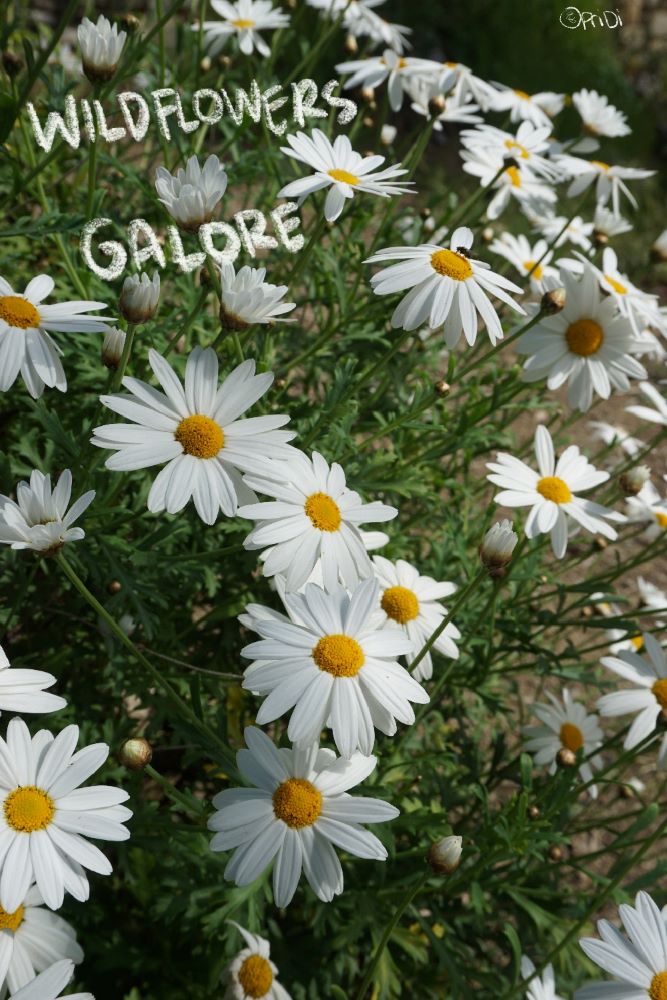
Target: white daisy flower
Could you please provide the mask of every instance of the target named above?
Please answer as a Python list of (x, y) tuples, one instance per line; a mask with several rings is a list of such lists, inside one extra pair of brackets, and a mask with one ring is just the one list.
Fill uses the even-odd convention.
[(588, 531), (600, 534), (613, 541), (618, 535), (606, 520), (623, 520), (622, 516), (608, 508), (576, 495), (578, 491), (586, 491), (607, 481), (610, 473), (596, 470), (575, 445), (568, 446), (556, 462), (551, 436), (546, 426), (540, 425), (536, 429), (534, 446), (539, 472), (536, 472), (522, 461), (508, 454), (498, 453), (496, 463), (486, 463), (492, 474), (486, 477), (503, 490), (493, 498), (497, 503), (509, 507), (532, 507), (524, 524), (527, 538), (550, 532), (553, 552), (557, 558), (563, 558), (567, 547), (568, 533), (568, 515)]
[(400, 813), (392, 804), (374, 798), (350, 796), (347, 791), (370, 775), (377, 764), (376, 757), (356, 754), (350, 759), (339, 758), (330, 750), (312, 746), (279, 750), (264, 733), (255, 728), (247, 728), (244, 735), (248, 749), (237, 752), (237, 766), (243, 777), (254, 787), (222, 790), (212, 801), (217, 811), (208, 821), (208, 828), (215, 832), (210, 844), (213, 851), (236, 850), (225, 869), (224, 877), (239, 886), (250, 885), (274, 859), (273, 888), (275, 905), (285, 907), (293, 899), (303, 868), (306, 879), (319, 899), (328, 902), (343, 891), (343, 873), (333, 845), (357, 857), (373, 860), (386, 860), (387, 851), (376, 836), (363, 828), (362, 823), (388, 822)]
[(579, 943), (585, 954), (603, 970), (614, 977), (613, 981), (596, 982), (585, 986), (575, 992), (575, 1000), (658, 1000), (662, 1000), (667, 994), (667, 930), (663, 915), (648, 893), (642, 891), (637, 894), (634, 908), (623, 903), (619, 908), (619, 914), (627, 933), (625, 937), (607, 920), (598, 921), (597, 927), (601, 940), (594, 938), (582, 938)]
[(4, 995), (3, 986), (14, 994), (58, 959), (69, 959), (76, 963), (83, 961), (83, 952), (76, 940), (76, 932), (64, 919), (44, 907), (44, 900), (38, 888), (33, 885), (17, 910), (9, 914), (0, 907), (0, 995)]
[(94, 317), (86, 315), (92, 310), (107, 308), (105, 303), (94, 301), (75, 301), (46, 305), (41, 303), (54, 289), (54, 280), (45, 275), (40, 275), (29, 282), (23, 293), (14, 292), (6, 280), (0, 276), (0, 391), (7, 391), (14, 383), (20, 371), (31, 397), (41, 397), (45, 386), (66, 392), (67, 382), (59, 357), (62, 353), (50, 336), (52, 331), (84, 333), (106, 332), (109, 328), (106, 321), (111, 317)]
[(461, 150), (464, 171), (479, 178), (481, 186), (496, 191), (486, 209), (488, 219), (493, 220), (499, 217), (509, 204), (511, 199), (515, 199), (526, 213), (545, 213), (556, 200), (556, 193), (544, 180), (533, 173), (527, 163), (517, 159), (497, 176), (501, 163), (495, 150), (480, 146), (476, 146)]
[[(411, 106), (412, 110), (430, 120), (436, 133), (442, 131), (443, 123), (472, 124), (480, 123), (484, 120), (479, 114), (480, 108), (475, 103), (461, 102), (453, 91), (449, 96), (443, 97), (436, 83), (427, 81), (420, 82), (411, 88), (413, 100)], [(442, 109), (435, 116), (431, 102), (434, 97), (439, 97), (439, 105)]]
[(0, 711), (27, 713), (49, 713), (63, 709), (67, 705), (66, 699), (44, 691), (57, 681), (53, 675), (40, 670), (17, 668), (12, 668), (3, 649), (0, 645)]
[(529, 356), (524, 366), (523, 380), (531, 382), (547, 378), (547, 387), (553, 391), (568, 382), (568, 405), (584, 412), (590, 408), (594, 393), (605, 399), (609, 398), (613, 389), (626, 393), (630, 388), (629, 378), (647, 378), (646, 370), (631, 354), (634, 336), (631, 325), (618, 311), (613, 298), (601, 295), (595, 271), (587, 264), (580, 279), (563, 267), (560, 272), (560, 284), (567, 290), (564, 308), (558, 314), (543, 317), (536, 325), (521, 336), (517, 344), (518, 352)]
[(202, 169), (196, 155), (191, 156), (187, 161), (185, 170), (181, 166), (173, 176), (164, 166), (159, 166), (156, 171), (155, 186), (160, 200), (166, 207), (173, 219), (187, 232), (197, 232), (200, 226), (212, 219), (215, 207), (226, 191), (228, 180), (227, 175), (218, 157), (212, 153), (206, 160)]
[(362, 579), (372, 575), (372, 566), (359, 527), (364, 522), (386, 522), (397, 516), (397, 509), (377, 501), (365, 504), (358, 494), (347, 487), (343, 470), (336, 462), (330, 465), (315, 451), (310, 458), (294, 449), (287, 461), (271, 463), (260, 475), (246, 475), (243, 480), (249, 488), (270, 497), (273, 501), (245, 505), (239, 509), (239, 516), (259, 522), (245, 540), (244, 547), (248, 549), (264, 549), (260, 556), (265, 576), (284, 575), (288, 591), (298, 590), (308, 579), (315, 568), (319, 566), (325, 590), (332, 590), (339, 581), (351, 589)]
[(627, 454), (632, 457), (638, 453), (644, 446), (641, 440), (633, 436), (624, 428), (618, 425), (613, 425), (603, 421), (589, 421), (587, 425), (591, 430), (591, 434), (594, 439), (602, 441), (607, 446), (617, 445)]
[(285, 602), (293, 618), (255, 618), (253, 626), (263, 639), (244, 647), (242, 656), (257, 661), (245, 670), (243, 687), (266, 697), (256, 716), (259, 726), (273, 721), (292, 710), (287, 736), (293, 743), (306, 744), (317, 740), (322, 729), (331, 727), (334, 741), (340, 753), (348, 759), (358, 748), (366, 755), (372, 753), (375, 727), (387, 735), (395, 735), (397, 720), (409, 725), (415, 721), (411, 702), (428, 703), (428, 694), (397, 661), (397, 657), (415, 651), (412, 639), (399, 628), (386, 626), (387, 618), (377, 614), (380, 592), (377, 580), (364, 580), (353, 590), (350, 597), (341, 586), (325, 591), (310, 583), (301, 594), (285, 595)]
[(112, 26), (109, 20), (101, 14), (95, 24), (85, 16), (77, 30), (84, 73), (93, 83), (109, 81), (114, 75), (127, 37), (126, 31), (119, 31), (117, 25)]
[(125, 278), (119, 298), (119, 307), (123, 316), (132, 324), (142, 324), (154, 316), (158, 308), (160, 292), (160, 279), (159, 272), (155, 271), (151, 280), (145, 271), (139, 275), (132, 275)]
[(277, 982), (278, 969), (270, 959), (270, 943), (259, 935), (250, 933), (233, 920), (226, 921), (236, 928), (244, 939), (246, 945), (224, 969), (221, 980), (226, 989), (223, 1000), (291, 1000), (290, 994)]
[(641, 392), (654, 404), (654, 408), (643, 406), (634, 406), (626, 407), (626, 411), (643, 420), (650, 422), (667, 426), (667, 401), (656, 387), (649, 382), (641, 382), (638, 387)]
[(594, 215), (594, 232), (596, 239), (601, 242), (605, 240), (632, 230), (633, 226), (624, 217), (616, 215), (604, 206), (597, 203)]
[(74, 963), (70, 960), (63, 960), (55, 963), (12, 996), (12, 1000), (95, 1000), (92, 994), (88, 993), (69, 994), (65, 997), (61, 992), (72, 979), (74, 972)]
[(655, 612), (658, 620), (667, 616), (667, 593), (645, 578), (640, 576), (636, 582), (638, 591), (642, 602), (641, 613)]
[(535, 127), (531, 122), (523, 121), (514, 135), (499, 128), (484, 124), (473, 130), (466, 130), (461, 133), (461, 143), (465, 148), (473, 151), (480, 148), (490, 155), (495, 155), (497, 172), (505, 159), (513, 159), (521, 166), (527, 166), (533, 174), (552, 180), (559, 179), (561, 174), (559, 167), (544, 156), (548, 151), (551, 126)]
[[(231, 37), (236, 38), (240, 52), (250, 56), (255, 48), (259, 54), (265, 57), (270, 54), (270, 49), (260, 34), (261, 31), (284, 28), (289, 25), (289, 16), (275, 8), (269, 0), (236, 0), (232, 2), (225, 0), (211, 0), (211, 7), (222, 20), (218, 21), (204, 21), (205, 43), (209, 55), (213, 56), (220, 52)], [(198, 31), (200, 26), (196, 22), (192, 29)]]
[(278, 193), (278, 197), (297, 197), (300, 204), (309, 194), (328, 187), (324, 210), (325, 218), (331, 222), (336, 220), (342, 212), (346, 199), (353, 199), (355, 192), (370, 193), (381, 197), (409, 193), (413, 182), (393, 183), (397, 178), (407, 173), (406, 169), (396, 165), (377, 171), (385, 161), (385, 157), (379, 155), (363, 156), (353, 150), (349, 138), (343, 135), (338, 136), (333, 144), (321, 130), (314, 129), (310, 137), (302, 132), (286, 136), (289, 147), (281, 147), (282, 152), (313, 168), (314, 174), (285, 185)]
[(535, 230), (541, 233), (554, 248), (559, 248), (568, 242), (585, 250), (590, 250), (593, 245), (591, 240), (594, 230), (594, 224), (583, 220), (581, 216), (576, 216), (570, 219), (564, 216), (547, 215), (543, 216), (529, 216)]
[(266, 269), (244, 266), (236, 273), (232, 264), (226, 263), (220, 268), (221, 295), (220, 315), (224, 328), (237, 330), (258, 324), (273, 324), (277, 322), (293, 322), (283, 317), (295, 308), (295, 303), (282, 301), (289, 287), (285, 285), (275, 285), (265, 281)]
[(558, 162), (573, 180), (567, 192), (568, 197), (574, 197), (584, 192), (590, 185), (595, 184), (595, 195), (599, 204), (606, 205), (611, 198), (613, 213), (620, 216), (620, 199), (621, 193), (628, 199), (634, 208), (638, 207), (637, 202), (624, 180), (644, 179), (654, 175), (656, 171), (611, 165), (603, 161), (595, 160), (588, 160), (568, 155), (557, 157)]
[[(522, 730), (526, 742), (525, 749), (532, 754), (536, 765), (549, 765), (549, 774), (555, 774), (557, 767), (557, 755), (563, 748), (576, 753), (581, 749), (587, 758), (601, 746), (604, 736), (599, 724), (597, 715), (587, 713), (583, 705), (574, 701), (568, 689), (563, 687), (561, 701), (549, 692), (545, 692), (551, 704), (535, 703), (530, 710), (540, 720), (540, 724), (524, 726)], [(579, 773), (584, 783), (593, 779), (593, 770), (602, 767), (602, 758), (598, 754), (580, 764)], [(598, 788), (594, 785), (590, 787), (590, 797), (597, 798)]]
[(544, 109), (548, 106), (552, 113), (558, 113), (554, 110), (558, 105), (558, 100), (564, 95), (558, 95), (551, 92), (543, 92), (531, 95), (524, 91), (498, 85), (498, 88), (492, 98), (491, 108), (495, 111), (509, 111), (512, 122), (527, 120), (536, 127), (547, 127), (551, 129), (550, 114)]
[[(601, 715), (612, 717), (638, 712), (625, 738), (624, 749), (632, 749), (653, 732), (660, 717), (667, 712), (667, 664), (665, 652), (653, 635), (645, 632), (642, 636), (644, 649), (649, 659), (627, 649), (614, 656), (602, 658), (601, 664), (637, 686), (633, 690), (624, 689), (601, 696), (596, 704)], [(667, 767), (667, 733), (662, 737), (658, 760), (658, 768)]]
[(627, 135), (631, 133), (625, 114), (609, 103), (608, 98), (594, 90), (584, 88), (572, 94), (572, 102), (581, 116), (584, 126), (589, 133), (596, 136), (619, 137)]
[(186, 366), (184, 388), (169, 364), (154, 350), (149, 351), (150, 364), (164, 393), (137, 379), (125, 377), (122, 382), (131, 395), (101, 396), (101, 401), (111, 410), (131, 420), (132, 424), (108, 424), (96, 428), (91, 440), (96, 446), (117, 451), (105, 461), (106, 467), (115, 471), (129, 471), (167, 463), (157, 476), (148, 496), (148, 509), (155, 514), (164, 510), (171, 514), (181, 511), (192, 497), (198, 514), (205, 523), (213, 525), (221, 509), (226, 516), (235, 517), (239, 503), (257, 497), (243, 485), (241, 471), (263, 471), (268, 460), (294, 451), (287, 444), (294, 436), (294, 432), (277, 430), (290, 420), (286, 415), (268, 415), (242, 420), (237, 419), (267, 392), (273, 381), (272, 373), (255, 374), (255, 361), (247, 360), (234, 369), (218, 388), (218, 360), (214, 350), (197, 347), (189, 355)]
[(529, 276), (530, 286), (533, 291), (542, 292), (546, 290), (548, 283), (558, 279), (558, 270), (549, 264), (553, 256), (553, 251), (548, 249), (548, 244), (546, 240), (538, 240), (533, 247), (525, 235), (515, 236), (508, 232), (503, 232), (500, 236), (492, 241), (489, 245), (489, 250), (501, 256), (512, 264), (518, 272), (524, 276)]
[(536, 970), (534, 964), (525, 954), (521, 956), (521, 974), (523, 979), (529, 980), (525, 995), (526, 1000), (564, 1000), (555, 991), (555, 980), (552, 964), (547, 965), (539, 977), (534, 975)]
[(404, 53), (406, 49), (411, 47), (409, 37), (412, 32), (411, 28), (401, 24), (389, 22), (371, 9), (368, 0), (349, 0), (345, 9), (343, 23), (347, 30), (355, 37), (369, 37), (372, 47), (380, 44), (398, 54)]
[(631, 496), (626, 499), (627, 518), (630, 523), (645, 523), (647, 527), (642, 536), (648, 541), (652, 541), (659, 537), (667, 528), (667, 497), (663, 498), (653, 483), (647, 482), (636, 496)]
[(496, 92), (494, 87), (490, 83), (475, 75), (469, 67), (462, 63), (447, 61), (439, 65), (437, 72), (438, 85), (441, 92), (445, 92), (452, 87), (452, 94), (461, 105), (470, 99), (484, 111), (487, 111)]
[(85, 538), (85, 532), (80, 528), (71, 527), (94, 499), (95, 491), (87, 491), (67, 510), (71, 495), (72, 479), (71, 472), (67, 469), (62, 472), (56, 485), (52, 490), (50, 476), (35, 470), (31, 473), (30, 483), (18, 482), (16, 489), (16, 501), (0, 494), (0, 544), (8, 544), (14, 549), (29, 549), (46, 554), (54, 553), (66, 543)]
[(403, 55), (386, 48), (382, 55), (364, 59), (347, 61), (336, 65), (336, 72), (351, 75), (344, 85), (344, 89), (361, 88), (367, 87), (375, 89), (386, 81), (390, 105), (393, 111), (400, 111), (405, 93), (410, 95), (412, 85), (418, 80), (433, 76), (434, 72), (442, 70), (442, 65), (432, 61)]
[(109, 861), (87, 838), (117, 841), (127, 840), (130, 834), (123, 825), (133, 813), (120, 804), (130, 797), (123, 789), (102, 785), (79, 788), (107, 759), (110, 749), (104, 742), (75, 751), (80, 729), (75, 725), (68, 726), (55, 737), (49, 731), (41, 730), (33, 738), (23, 720), (14, 717), (9, 723), (6, 740), (0, 740), (0, 838), (2, 845), (0, 864), (0, 904), (7, 913), (14, 913), (22, 903), (32, 882), (36, 882), (47, 906), (56, 910), (62, 905), (65, 891), (80, 901), (88, 899), (89, 887), (84, 868), (106, 876), (113, 871)]
[(462, 333), (470, 346), (475, 343), (478, 330), (478, 315), (486, 326), (492, 345), (503, 337), (502, 325), (487, 296), (488, 291), (522, 315), (526, 312), (507, 292), (522, 294), (520, 287), (490, 269), (490, 265), (472, 258), (468, 253), (474, 237), (470, 228), (461, 227), (454, 231), (448, 248), (433, 244), (385, 248), (367, 259), (364, 263), (392, 262), (391, 266), (371, 277), (371, 285), (376, 295), (386, 295), (411, 289), (393, 312), (392, 327), (413, 330), (427, 323), (431, 330), (443, 326), (447, 348), (454, 349)]
[[(633, 285), (627, 276), (619, 272), (616, 252), (608, 246), (603, 253), (601, 268), (594, 267), (595, 272), (604, 291), (615, 301), (621, 314), (629, 320), (636, 337), (640, 337), (646, 325), (661, 325), (659, 314), (659, 300), (657, 296), (648, 294)], [(584, 260), (588, 265), (588, 260), (580, 256)]]
[[(398, 624), (412, 641), (413, 653), (417, 654), (446, 616), (447, 610), (439, 601), (456, 593), (456, 585), (450, 582), (439, 582), (430, 577), (420, 575), (417, 569), (400, 558), (395, 564), (382, 556), (374, 556), (373, 561), (374, 569), (380, 585), (380, 605), (386, 624)], [(458, 659), (459, 651), (455, 643), (462, 635), (451, 621), (433, 645), (433, 649), (452, 659)], [(413, 676), (419, 681), (431, 679), (433, 672), (431, 652), (427, 652), (415, 669)]]

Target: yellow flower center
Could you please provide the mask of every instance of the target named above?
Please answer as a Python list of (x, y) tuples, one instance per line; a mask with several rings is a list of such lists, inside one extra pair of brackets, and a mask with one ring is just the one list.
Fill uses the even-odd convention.
[(330, 496), (319, 491), (309, 496), (305, 502), (304, 509), (314, 527), (321, 531), (333, 532), (339, 529), (342, 519), (339, 507)]
[(514, 89), (514, 93), (520, 98), (524, 100), (531, 100), (531, 95), (524, 91), (519, 89)]
[(654, 975), (651, 982), (648, 993), (650, 1000), (667, 1000), (667, 971), (662, 971)]
[(655, 519), (659, 526), (667, 530), (667, 514), (665, 513), (659, 512), (655, 514)]
[(273, 980), (273, 974), (268, 961), (259, 955), (254, 954), (245, 959), (237, 973), (237, 978), (246, 996), (255, 999), (264, 997), (271, 987)]
[(580, 319), (569, 325), (566, 331), (566, 341), (571, 352), (584, 357), (589, 356), (597, 352), (604, 342), (604, 332), (602, 328), (594, 319)]
[(182, 446), (185, 453), (203, 459), (214, 458), (224, 446), (224, 433), (221, 427), (212, 419), (203, 415), (193, 415), (181, 420), (175, 432), (175, 438)]
[(536, 266), (536, 262), (534, 259), (525, 261), (523, 265), (527, 273), (530, 273), (533, 278), (538, 281), (542, 279), (543, 274), (543, 270), (542, 266), (538, 264)]
[(354, 186), (359, 184), (359, 177), (343, 169), (334, 168), (328, 171), (328, 175), (334, 179), (334, 180)]
[(312, 656), (319, 669), (336, 677), (352, 677), (356, 676), (364, 664), (365, 658), (362, 648), (354, 639), (342, 634), (332, 634), (321, 638), (312, 651)]
[(256, 22), (250, 19), (239, 19), (232, 21), (232, 25), (238, 29), (249, 29), (255, 26)]
[(606, 162), (595, 160), (590, 160), (591, 164), (597, 167), (606, 172), (610, 170), (610, 165)]
[(447, 249), (440, 249), (432, 254), (431, 259), (431, 266), (440, 275), (445, 276), (457, 281), (463, 281), (469, 278), (474, 273), (469, 262), (463, 255)]
[(512, 186), (517, 187), (521, 187), (522, 182), (520, 173), (517, 167), (511, 166), (504, 171), (509, 176)]
[(522, 145), (513, 140), (509, 139), (504, 142), (505, 147), (509, 150), (514, 150), (518, 151), (518, 155), (524, 159), (529, 159), (530, 155), (529, 151)]
[(540, 479), (537, 484), (537, 491), (546, 499), (559, 504), (568, 503), (572, 498), (572, 494), (567, 484), (561, 478), (553, 476), (548, 476)]
[(642, 636), (634, 636), (630, 641), (633, 647), (638, 651), (643, 649), (644, 643)]
[(458, 62), (446, 61), (443, 65), (449, 68), (454, 69), (460, 64), (456, 63)]
[(6, 322), (9, 326), (23, 329), (36, 328), (40, 326), (40, 314), (32, 303), (20, 296), (9, 295), (11, 296), (0, 296), (0, 318)]
[(309, 780), (298, 778), (290, 778), (279, 785), (273, 794), (272, 801), (275, 815), (293, 829), (300, 829), (304, 827), (313, 825), (321, 813), (322, 805), (322, 795)]
[(653, 694), (663, 710), (667, 710), (667, 678), (662, 678), (655, 681), (651, 689)]
[(612, 288), (616, 293), (623, 295), (627, 294), (628, 288), (617, 280), (610, 276), (605, 274), (604, 277), (607, 282)]
[(381, 607), (389, 617), (401, 624), (404, 624), (416, 618), (419, 613), (419, 602), (413, 591), (400, 585), (386, 589), (381, 600)]
[(564, 722), (560, 729), (560, 740), (563, 747), (568, 749), (575, 753), (584, 746), (584, 739), (581, 730), (575, 724), (568, 722)]
[(24, 786), (16, 789), (9, 794), (5, 800), (4, 807), (5, 819), (10, 828), (21, 833), (30, 833), (48, 828), (55, 813), (55, 804), (49, 795), (41, 789), (34, 786)]
[(9, 913), (0, 906), (0, 931), (8, 930), (12, 932), (16, 932), (23, 921), (24, 915), (24, 907), (20, 905), (18, 909), (11, 913)]

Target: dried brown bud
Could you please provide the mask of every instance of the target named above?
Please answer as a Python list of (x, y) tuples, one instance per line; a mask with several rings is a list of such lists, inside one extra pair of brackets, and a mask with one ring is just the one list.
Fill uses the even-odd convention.
[(547, 292), (543, 295), (541, 302), (541, 310), (548, 314), (554, 314), (560, 312), (564, 308), (566, 300), (566, 293), (565, 289), (561, 287)]
[(125, 741), (120, 749), (118, 756), (121, 763), (131, 770), (140, 770), (147, 766), (152, 761), (152, 748), (149, 742), (143, 737), (135, 737)]
[(362, 121), (362, 124), (367, 128), (373, 128), (374, 124), (375, 124), (374, 119), (370, 116), (365, 116)]
[(628, 470), (621, 475), (619, 479), (619, 485), (624, 496), (637, 496), (643, 487), (650, 479), (650, 470), (646, 465), (641, 465)]
[(131, 13), (127, 13), (122, 15), (119, 19), (121, 26), (130, 34), (134, 34), (140, 28), (141, 22), (138, 17)]
[(595, 243), (599, 246), (604, 246), (608, 244), (609, 240), (609, 235), (603, 231), (595, 230), (593, 234), (594, 239)]
[(363, 101), (368, 104), (374, 102), (375, 96), (375, 92), (374, 88), (370, 87), (363, 87), (360, 91), (360, 96)]
[(548, 855), (552, 862), (559, 862), (563, 860), (564, 856), (564, 851), (559, 845), (553, 845), (549, 848)]
[(345, 40), (344, 46), (347, 53), (351, 55), (356, 55), (358, 52), (358, 43), (356, 38), (354, 35), (348, 34)]
[(113, 580), (108, 583), (107, 588), (108, 593), (113, 595), (121, 591), (123, 585), (117, 580)]
[(564, 769), (576, 767), (577, 761), (576, 753), (567, 747), (561, 747), (556, 756), (556, 762), (559, 768), (563, 768)]
[(426, 207), (423, 207), (420, 211), (420, 215), (423, 220), (425, 220), (431, 217), (431, 212), (430, 208)]
[(436, 95), (430, 99), (428, 103), (428, 109), (431, 116), (436, 117), (442, 113), (445, 109), (446, 105), (445, 99), (443, 95)]
[(279, 377), (275, 379), (274, 387), (280, 390), (284, 389), (287, 385), (287, 379), (283, 377)]
[(433, 387), (436, 395), (442, 398), (447, 396), (451, 389), (450, 385), (444, 380), (440, 380), (435, 383)]
[(530, 805), (527, 810), (528, 817), (533, 820), (538, 819), (541, 814), (539, 807), (535, 805)]
[(605, 550), (608, 546), (608, 542), (602, 535), (598, 535), (594, 537), (594, 543), (595, 547), (599, 550)]

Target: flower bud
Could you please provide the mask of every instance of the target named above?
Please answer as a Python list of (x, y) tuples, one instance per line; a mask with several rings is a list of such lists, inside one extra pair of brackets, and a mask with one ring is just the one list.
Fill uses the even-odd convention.
[(135, 737), (125, 741), (121, 747), (118, 756), (121, 764), (132, 770), (140, 771), (151, 762), (153, 752), (150, 744), (144, 737)]
[(119, 21), (123, 28), (130, 34), (136, 33), (141, 24), (140, 19), (135, 15), (131, 13), (127, 13), (120, 16)]
[(157, 310), (160, 291), (160, 281), (159, 272), (155, 271), (152, 282), (144, 271), (140, 276), (133, 275), (126, 278), (122, 287), (119, 303), (119, 307), (122, 314), (130, 323), (137, 324), (142, 323), (153, 317)]
[(100, 15), (95, 23), (84, 17), (77, 31), (81, 54), (83, 70), (87, 78), (93, 83), (107, 82), (114, 77), (127, 36), (125, 31), (118, 31), (116, 24), (112, 26), (110, 22), (104, 15)]
[(528, 816), (531, 820), (535, 820), (539, 818), (541, 814), (539, 807), (533, 804), (528, 807), (527, 812)]
[(428, 102), (428, 109), (431, 116), (436, 117), (445, 111), (446, 105), (445, 98), (441, 93), (430, 98)]
[(347, 53), (353, 56), (357, 54), (359, 46), (356, 37), (349, 33), (345, 39), (344, 46)]
[(541, 310), (547, 314), (554, 314), (560, 312), (564, 308), (566, 300), (566, 292), (564, 288), (560, 287), (546, 292), (543, 296), (541, 302)]
[(102, 363), (111, 370), (117, 369), (121, 359), (125, 343), (126, 337), (125, 331), (115, 327), (111, 327), (106, 333), (104, 339), (101, 352)]
[(431, 868), (438, 874), (448, 875), (453, 873), (460, 864), (462, 852), (462, 838), (458, 836), (447, 836), (432, 844), (427, 854), (426, 859)]
[(553, 845), (549, 848), (548, 855), (552, 862), (558, 862), (562, 861), (564, 857), (564, 853), (562, 848), (558, 845)]
[(397, 131), (396, 127), (391, 125), (386, 124), (381, 127), (380, 142), (382, 146), (390, 146), (394, 141), (396, 137)]
[(451, 387), (445, 380), (440, 380), (435, 383), (433, 387), (436, 394), (437, 395), (442, 398), (448, 395), (450, 391)]
[(212, 61), (210, 56), (204, 56), (200, 62), (200, 70), (205, 73), (209, 71), (212, 65)]
[(366, 86), (366, 87), (361, 88), (360, 93), (361, 98), (365, 103), (369, 104), (374, 102), (375, 96), (375, 92), (374, 88)]
[(651, 254), (653, 258), (659, 261), (667, 262), (667, 228), (660, 235), (653, 244), (651, 248)]
[(482, 563), (492, 577), (501, 577), (504, 573), (505, 567), (510, 563), (514, 549), (518, 541), (518, 536), (513, 530), (512, 522), (506, 519), (494, 524), (486, 534), (480, 548), (480, 556)]
[(485, 243), (491, 243), (493, 240), (495, 235), (494, 230), (491, 226), (486, 226), (482, 231), (481, 236)]
[(566, 769), (575, 767), (577, 763), (576, 753), (570, 749), (565, 747), (561, 747), (556, 756), (556, 763), (559, 768)]
[(641, 465), (628, 470), (621, 475), (619, 480), (619, 484), (624, 496), (637, 496), (643, 487), (650, 479), (650, 470), (646, 465)]
[(116, 580), (111, 580), (107, 585), (107, 592), (112, 595), (117, 593), (121, 591), (122, 585), (120, 581)]
[(364, 127), (369, 129), (374, 127), (375, 123), (374, 119), (369, 114), (362, 119), (362, 123)]

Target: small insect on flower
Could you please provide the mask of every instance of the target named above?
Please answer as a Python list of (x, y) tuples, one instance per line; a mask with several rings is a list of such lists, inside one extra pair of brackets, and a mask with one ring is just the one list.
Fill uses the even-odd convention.
[(252, 934), (237, 923), (230, 920), (226, 922), (236, 928), (241, 935), (246, 945), (226, 967), (222, 974), (221, 981), (226, 988), (223, 1000), (291, 1000), (290, 995), (277, 980), (278, 969), (270, 959), (270, 943), (258, 934)]
[(61, 994), (61, 990), (65, 988), (72, 978), (74, 973), (74, 963), (70, 960), (63, 960), (55, 963), (31, 981), (12, 996), (12, 1000), (96, 1000), (91, 993)]
[(68, 509), (71, 494), (72, 478), (70, 470), (66, 469), (61, 473), (56, 486), (52, 488), (50, 476), (35, 470), (31, 473), (30, 483), (20, 482), (16, 488), (16, 501), (0, 494), (0, 544), (10, 545), (14, 549), (30, 549), (45, 555), (55, 554), (66, 543), (85, 538), (85, 532), (80, 527), (71, 527), (94, 499), (95, 491), (87, 491)]
[(32, 886), (22, 903), (14, 913), (8, 913), (0, 907), (0, 932), (3, 941), (2, 956), (0, 963), (0, 992), (5, 985), (13, 995), (37, 975), (47, 969), (54, 959), (69, 959), (78, 964), (83, 960), (83, 951), (77, 942), (75, 929), (61, 917), (44, 907), (44, 900), (37, 886)]

